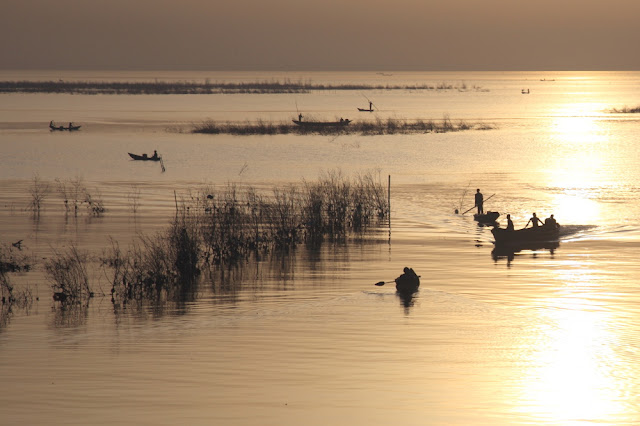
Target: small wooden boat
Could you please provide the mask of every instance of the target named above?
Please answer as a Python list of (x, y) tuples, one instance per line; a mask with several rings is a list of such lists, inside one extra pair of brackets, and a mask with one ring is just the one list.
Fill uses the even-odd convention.
[(357, 107), (358, 111), (365, 112), (372, 112), (375, 110), (371, 109), (362, 108), (358, 108)]
[(500, 215), (498, 212), (487, 211), (487, 213), (483, 214), (474, 214), (474, 220), (478, 221), (480, 223), (489, 223), (489, 224), (493, 223), (497, 220)]
[(524, 245), (536, 242), (550, 242), (557, 241), (559, 237), (559, 232), (560, 226), (555, 227), (543, 226), (537, 226), (539, 227), (534, 227), (517, 230), (507, 230), (502, 228), (494, 227), (491, 231), (495, 239), (496, 244), (517, 245)]
[(417, 291), (419, 287), (420, 283), (419, 277), (412, 268), (404, 267), (404, 273), (395, 279), (396, 287), (397, 292), (407, 294), (413, 293)]
[(62, 131), (66, 130), (73, 131), (78, 130), (83, 126), (79, 125), (76, 126), (71, 123), (70, 123), (69, 127), (60, 126), (56, 126), (52, 120), (49, 124), (49, 126), (51, 131)]
[(352, 121), (348, 119), (342, 119), (339, 121), (324, 122), (316, 121), (311, 121), (291, 120), (297, 125), (303, 127), (335, 127), (346, 126)]
[(127, 153), (133, 160), (146, 161), (161, 161), (161, 157), (159, 156), (149, 156), (146, 154), (139, 155), (131, 153)]

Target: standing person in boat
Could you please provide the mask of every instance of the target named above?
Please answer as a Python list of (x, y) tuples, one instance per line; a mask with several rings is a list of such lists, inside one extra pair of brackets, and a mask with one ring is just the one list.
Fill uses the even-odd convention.
[(543, 225), (543, 223), (537, 216), (535, 212), (534, 212), (532, 216), (529, 220), (525, 226), (525, 228), (530, 224), (528, 223), (532, 223), (532, 227), (537, 228), (538, 226), (538, 224)]
[(299, 118), (299, 122), (301, 122), (303, 117), (303, 116), (300, 112), (298, 118)]
[(550, 217), (545, 219), (544, 223), (544, 227), (554, 229), (558, 227), (557, 221), (555, 219), (553, 214), (551, 214)]
[(514, 225), (510, 215), (511, 214), (507, 214), (507, 225), (506, 230), (509, 231), (514, 231)]
[(480, 189), (477, 189), (477, 191), (475, 195), (475, 205), (477, 208), (478, 215), (484, 214), (483, 203), (484, 200), (483, 195), (480, 191)]

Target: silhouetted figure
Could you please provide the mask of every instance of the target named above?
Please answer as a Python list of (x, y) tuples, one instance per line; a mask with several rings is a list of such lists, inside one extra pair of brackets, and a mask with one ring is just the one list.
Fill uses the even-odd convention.
[(532, 216), (529, 220), (525, 226), (525, 228), (530, 224), (528, 223), (532, 223), (532, 227), (536, 228), (537, 226), (538, 228), (538, 224), (543, 225), (543, 223), (537, 216), (535, 212), (534, 212)]
[(300, 122), (302, 121), (303, 115), (300, 113), (298, 117)]
[(72, 122), (69, 122), (69, 126), (68, 127), (70, 131), (73, 127), (73, 126)]
[(373, 102), (369, 101), (369, 110), (372, 111), (373, 110), (372, 107), (372, 103)]
[(511, 231), (515, 230), (514, 229), (514, 225), (512, 220), (510, 214), (507, 214), (507, 225), (506, 230)]
[(545, 219), (544, 224), (544, 226), (549, 228), (554, 229), (558, 227), (557, 221), (555, 219), (553, 214), (551, 214), (549, 218)]
[(483, 205), (484, 198), (482, 193), (480, 193), (480, 189), (477, 189), (477, 191), (475, 195), (475, 206), (476, 204), (478, 214), (484, 214)]
[(158, 157), (157, 151), (155, 149), (152, 157), (153, 159), (157, 159)]

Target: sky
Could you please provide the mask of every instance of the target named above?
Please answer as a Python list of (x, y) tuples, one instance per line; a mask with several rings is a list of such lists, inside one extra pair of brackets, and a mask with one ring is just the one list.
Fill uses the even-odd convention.
[(640, 70), (640, 56), (637, 52), (640, 35), (640, 0), (330, 0), (315, 1), (307, 0), (2, 0), (0, 7), (0, 69), (111, 70), (392, 70), (399, 71), (490, 70)]

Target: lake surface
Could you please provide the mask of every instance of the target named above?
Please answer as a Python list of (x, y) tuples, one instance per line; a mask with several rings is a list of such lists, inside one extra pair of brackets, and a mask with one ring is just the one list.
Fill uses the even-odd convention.
[[(640, 114), (612, 114), (611, 109), (640, 105), (640, 72), (468, 73), (177, 73), (3, 72), (0, 80), (246, 81), (291, 79), (316, 83), (451, 84), (451, 90), (316, 91), (308, 94), (212, 95), (127, 95), (0, 94), (0, 245), (22, 240), (22, 251), (37, 260), (32, 271), (8, 276), (18, 288), (30, 288), (37, 299), (27, 308), (3, 305), (0, 321), (0, 424), (389, 425), (637, 424), (640, 420), (640, 296), (639, 278), (640, 218)], [(235, 268), (204, 273), (193, 295), (162, 306), (116, 309), (109, 298), (99, 295), (76, 309), (64, 309), (55, 301), (42, 262), (72, 244), (98, 258), (115, 240), (123, 246), (168, 227), (178, 199), (186, 199), (209, 186), (250, 185), (265, 189), (310, 181), (333, 169), (348, 177), (373, 171), (385, 185), (391, 175), (391, 227), (378, 229), (366, 238), (311, 247), (303, 245), (285, 255), (271, 255)], [(445, 119), (488, 124), (494, 129), (428, 134), (369, 136), (235, 136), (189, 134), (192, 125), (207, 119), (236, 122), (292, 120), (300, 112), (313, 119)], [(533, 211), (543, 218), (552, 213), (564, 227), (559, 247), (508, 253), (495, 252), (490, 228), (477, 226), (470, 214), (454, 214), (471, 208), (476, 187), (488, 198), (484, 209), (511, 215), (517, 228), (525, 225)], [(54, 189), (37, 221), (25, 210), (34, 176), (56, 188), (56, 181), (81, 180), (108, 209), (101, 217), (67, 215)], [(407, 265), (421, 275), (421, 289), (411, 300), (399, 298), (393, 285), (373, 285), (396, 278)], [(157, 149), (167, 167), (130, 161), (126, 152), (150, 153)], [(100, 295), (111, 288), (96, 260), (90, 272), (91, 284)], [(82, 124), (79, 132), (50, 132), (47, 123)], [(367, 107), (369, 98), (377, 108), (375, 113), (357, 112), (356, 107)]]

